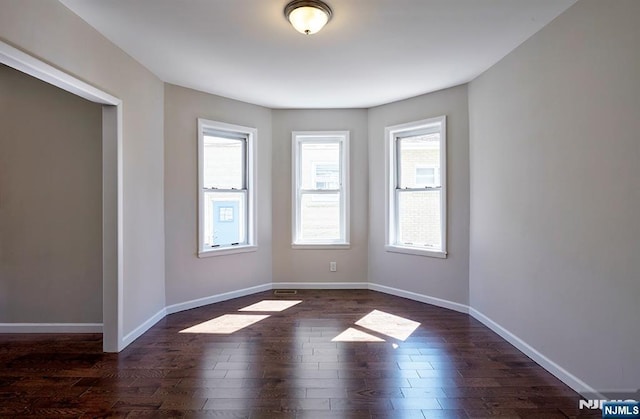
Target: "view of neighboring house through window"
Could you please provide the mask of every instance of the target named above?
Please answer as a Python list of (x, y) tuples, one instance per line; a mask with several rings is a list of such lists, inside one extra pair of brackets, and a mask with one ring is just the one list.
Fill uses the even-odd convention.
[(388, 168), (387, 178), (389, 191), (387, 203), (387, 250), (440, 257), (446, 257), (446, 121), (445, 116), (386, 128)]
[(293, 215), (293, 246), (318, 245), (330, 245), (341, 246), (348, 245), (349, 236), (348, 217), (348, 146), (349, 132), (293, 132)]
[(423, 187), (434, 187), (439, 185), (440, 179), (439, 173), (440, 175), (439, 167), (415, 167), (415, 185)]
[(315, 189), (332, 189), (336, 190), (339, 189), (339, 178), (340, 172), (338, 163), (327, 162), (319, 163), (313, 163), (313, 169)]
[(254, 215), (253, 182), (253, 143), (256, 133), (255, 129), (199, 119), (199, 181), (200, 185), (199, 216), (200, 256), (226, 250), (231, 251), (253, 245)]

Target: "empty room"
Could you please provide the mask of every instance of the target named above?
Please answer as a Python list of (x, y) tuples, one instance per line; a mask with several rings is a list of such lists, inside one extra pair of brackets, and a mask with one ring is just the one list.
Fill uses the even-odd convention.
[(92, 418), (97, 417), (350, 418), (640, 418), (640, 27), (639, 0), (0, 0), (0, 417)]

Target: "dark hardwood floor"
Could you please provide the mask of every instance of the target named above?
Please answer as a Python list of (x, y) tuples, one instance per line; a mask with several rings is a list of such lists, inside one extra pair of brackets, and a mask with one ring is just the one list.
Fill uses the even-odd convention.
[[(467, 315), (376, 292), (364, 290), (301, 290), (295, 295), (278, 296), (269, 291), (167, 316), (120, 354), (102, 354), (101, 335), (0, 335), (0, 417), (209, 417), (232, 418), (458, 418), (499, 417), (532, 418), (600, 417), (599, 411), (578, 410), (580, 396), (476, 320)], [(238, 310), (264, 300), (298, 300), (302, 301), (278, 313), (273, 306), (262, 312)], [(269, 316), (232, 333), (203, 333), (229, 331), (247, 321), (258, 321), (256, 315)], [(358, 342), (336, 342), (338, 336)]]

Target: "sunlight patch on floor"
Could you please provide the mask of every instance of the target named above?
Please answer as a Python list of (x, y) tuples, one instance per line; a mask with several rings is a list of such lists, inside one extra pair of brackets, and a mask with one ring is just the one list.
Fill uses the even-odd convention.
[(183, 330), (179, 333), (191, 333), (214, 334), (230, 334), (249, 326), (269, 317), (269, 315), (255, 315), (233, 314), (227, 314), (204, 322)]
[(385, 340), (362, 331), (353, 328), (349, 328), (334, 338), (333, 337), (332, 342), (385, 342)]
[(239, 309), (239, 311), (266, 312), (280, 312), (285, 310), (289, 308), (302, 302), (302, 300), (264, 300), (259, 302), (243, 308)]
[(405, 340), (416, 330), (420, 323), (398, 316), (378, 310), (374, 310), (356, 322), (355, 324), (362, 327), (376, 332), (403, 341)]

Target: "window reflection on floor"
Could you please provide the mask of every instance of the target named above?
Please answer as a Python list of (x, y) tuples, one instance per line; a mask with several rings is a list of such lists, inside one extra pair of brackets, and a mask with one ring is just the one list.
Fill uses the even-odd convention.
[(201, 323), (181, 331), (179, 333), (194, 333), (217, 334), (230, 334), (270, 317), (269, 315), (257, 315), (235, 314), (227, 314)]
[[(268, 314), (226, 314), (221, 316), (201, 323), (183, 330), (178, 333), (227, 334), (231, 334), (267, 318), (271, 316)], [(238, 310), (244, 312), (280, 312), (303, 302), (300, 300), (263, 300)]]
[(398, 340), (404, 341), (416, 330), (420, 323), (398, 316), (378, 310), (374, 310), (356, 322), (355, 324), (362, 327)]
[[(374, 310), (356, 322), (355, 325), (373, 332), (379, 335), (384, 335), (402, 341), (404, 341), (416, 330), (420, 323), (398, 316), (378, 310)], [(331, 340), (334, 342), (385, 342), (385, 339), (366, 332), (362, 330), (350, 327)], [(393, 343), (393, 349), (399, 348), (397, 344)]]
[(264, 300), (259, 302), (243, 308), (239, 309), (239, 311), (266, 312), (280, 312), (285, 310), (289, 308), (302, 302), (302, 300)]
[(352, 328), (349, 328), (331, 340), (334, 342), (385, 342), (385, 340), (375, 336), (359, 330)]

